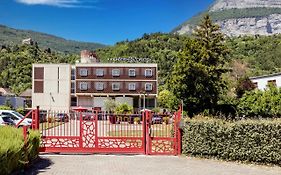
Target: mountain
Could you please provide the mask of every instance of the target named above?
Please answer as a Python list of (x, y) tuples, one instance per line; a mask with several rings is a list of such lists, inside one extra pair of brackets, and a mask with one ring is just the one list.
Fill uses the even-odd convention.
[(277, 34), (281, 33), (281, 0), (216, 0), (209, 8), (208, 10), (197, 15), (188, 20), (181, 25), (175, 28), (172, 32), (182, 34), (191, 33), (194, 28), (200, 21), (204, 15), (208, 13), (212, 18), (214, 22), (221, 26), (222, 32), (229, 36), (250, 35), (270, 35)]
[(107, 46), (99, 43), (81, 42), (69, 40), (55, 36), (43, 33), (31, 31), (32, 30), (21, 30), (15, 29), (2, 25), (0, 25), (0, 45), (8, 45), (21, 44), (23, 39), (31, 38), (42, 48), (49, 48), (56, 51), (67, 53), (80, 53), (81, 50), (94, 50), (98, 48), (102, 48)]

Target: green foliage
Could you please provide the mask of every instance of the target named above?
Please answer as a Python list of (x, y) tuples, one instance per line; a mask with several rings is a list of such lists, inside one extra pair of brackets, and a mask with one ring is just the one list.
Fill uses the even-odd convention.
[(1, 163), (0, 170), (1, 174), (11, 174), (12, 171), (23, 168), (26, 164), (33, 160), (37, 157), (39, 152), (38, 153), (40, 139), (40, 135), (39, 133), (34, 131), (30, 131), (30, 132), (27, 143), (25, 145), (23, 136), (22, 129), (18, 129), (10, 127), (0, 127), (0, 165)]
[(22, 107), (20, 107), (16, 109), (17, 112), (23, 115), (25, 115), (25, 109)]
[(117, 43), (115, 46), (101, 49), (97, 49), (96, 52), (100, 59), (104, 62), (108, 62), (107, 58), (108, 59), (112, 58), (125, 57), (148, 58), (150, 58), (152, 63), (157, 63), (159, 70), (158, 75), (159, 73), (159, 80), (160, 84), (164, 84), (167, 80), (170, 72), (171, 72), (173, 65), (177, 60), (178, 56), (178, 52), (182, 50), (188, 42), (189, 42), (190, 38), (186, 36), (182, 36), (174, 34), (169, 34), (155, 33), (149, 35), (145, 34), (142, 38), (137, 39), (133, 41), (126, 41)]
[(250, 91), (255, 89), (255, 85), (253, 83), (248, 77), (243, 77), (245, 78), (242, 78), (238, 80), (238, 84), (236, 88), (236, 94), (238, 98), (241, 98), (245, 92)]
[(134, 119), (134, 123), (140, 124), (141, 119), (139, 118), (141, 117), (135, 117)]
[(21, 43), (23, 39), (31, 38), (36, 42), (38, 42), (38, 45), (43, 48), (47, 50), (53, 50), (65, 53), (70, 53), (74, 54), (80, 53), (81, 50), (92, 50), (105, 47), (105, 45), (97, 43), (78, 42), (76, 41), (66, 40), (62, 38), (47, 34), (37, 32), (22, 30), (18, 30), (14, 29), (1, 25), (0, 26), (0, 46), (3, 45), (16, 45)]
[(123, 104), (119, 104), (115, 109), (115, 113), (118, 114), (129, 114), (133, 112), (133, 106), (130, 105), (126, 103), (121, 103)]
[(182, 145), (183, 153), (184, 154), (201, 157), (212, 157), (220, 159), (235, 161), (256, 162), (266, 164), (274, 164), (281, 165), (281, 137), (280, 133), (281, 127), (281, 120), (248, 120), (232, 122), (227, 122), (223, 120), (202, 118), (201, 119), (197, 119), (187, 120), (183, 129)]
[(231, 51), (230, 57), (233, 59), (242, 60), (248, 64), (249, 69), (251, 69), (249, 76), (252, 76), (272, 73), (281, 71), (281, 62), (279, 58), (281, 57), (281, 35), (276, 35), (272, 36), (249, 36), (233, 38), (228, 39), (227, 44)]
[(0, 108), (0, 110), (10, 110), (13, 109), (9, 106), (1, 105)]
[(32, 64), (35, 63), (73, 63), (79, 59), (78, 55), (63, 54), (54, 52), (49, 53), (42, 50), (35, 46), (23, 45), (19, 46), (16, 45), (12, 46), (6, 46), (0, 49), (0, 87), (11, 88), (14, 93), (19, 94), (28, 88), (31, 88), (32, 84), (31, 82), (32, 70)]
[(165, 89), (160, 92), (159, 93), (158, 100), (157, 98), (158, 102), (158, 105), (163, 108), (167, 108), (168, 109), (173, 110), (177, 109), (179, 102), (179, 100), (177, 98), (171, 91)]
[(115, 111), (116, 107), (117, 107), (117, 105), (116, 101), (110, 98), (109, 98), (107, 99), (106, 99), (104, 103), (105, 103), (105, 109), (107, 112), (111, 112)]
[(225, 85), (221, 78), (221, 75), (226, 72), (224, 65), (227, 60), (226, 57), (228, 52), (226, 47), (224, 44), (224, 39), (223, 34), (219, 32), (219, 26), (212, 24), (210, 17), (206, 16), (197, 30), (196, 30), (194, 35), (195, 39), (193, 42), (187, 43), (190, 45), (181, 52), (180, 57), (176, 64), (174, 65), (168, 86), (171, 90), (179, 99), (183, 99), (185, 106), (184, 106), (191, 116), (206, 109), (213, 109), (216, 105), (221, 91)]
[(245, 94), (243, 96), (239, 101), (238, 106), (238, 111), (240, 116), (253, 117), (265, 117), (263, 118), (270, 117), (281, 117), (281, 88), (271, 87), (265, 91), (263, 91), (257, 90), (248, 92)]
[[(156, 107), (151, 110), (155, 113), (159, 113), (160, 111), (160, 107)], [(158, 104), (159, 106), (159, 102), (158, 100)]]

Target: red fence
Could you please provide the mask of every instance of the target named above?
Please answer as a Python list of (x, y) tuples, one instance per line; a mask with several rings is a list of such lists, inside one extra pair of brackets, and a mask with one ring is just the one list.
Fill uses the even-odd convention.
[(180, 154), (181, 145), (181, 138), (179, 124), (181, 117), (181, 110), (171, 115), (157, 115), (147, 111), (140, 114), (132, 114), (128, 115), (124, 114), (119, 115), (115, 114), (110, 114), (102, 112), (82, 112), (72, 111), (68, 112), (60, 111), (46, 111), (46, 112), (35, 109), (32, 114), (33, 121), (32, 126), (33, 129), (38, 129), (41, 134), (41, 142), (40, 151), (43, 152), (86, 153), (117, 153), (140, 154), (157, 154), (176, 155)]

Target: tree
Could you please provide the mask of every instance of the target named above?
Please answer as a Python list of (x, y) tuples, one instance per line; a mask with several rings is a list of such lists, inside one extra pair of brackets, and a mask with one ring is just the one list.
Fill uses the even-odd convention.
[(114, 109), (118, 106), (117, 105), (116, 101), (110, 98), (109, 98), (107, 99), (106, 99), (104, 103), (105, 103), (105, 110), (108, 112), (112, 112), (116, 110)]
[(163, 108), (167, 108), (172, 110), (177, 109), (179, 102), (179, 101), (176, 97), (171, 91), (165, 89), (160, 92), (159, 91), (158, 101), (158, 105)]
[(237, 98), (241, 98), (245, 93), (246, 91), (250, 91), (255, 89), (256, 88), (252, 81), (247, 77), (242, 77), (244, 78), (240, 78), (238, 81), (238, 82), (235, 92), (236, 90), (236, 94)]
[(196, 113), (201, 112), (206, 109), (214, 109), (217, 103), (221, 90), (225, 87), (225, 83), (221, 80), (221, 75), (227, 71), (224, 66), (228, 52), (227, 48), (224, 44), (224, 35), (219, 31), (219, 27), (213, 23), (208, 15), (204, 17), (202, 22), (195, 31), (193, 35), (194, 36), (194, 40), (186, 44), (186, 48), (179, 54), (179, 58), (173, 69), (168, 86), (178, 99), (183, 99), (185, 108), (190, 116)]

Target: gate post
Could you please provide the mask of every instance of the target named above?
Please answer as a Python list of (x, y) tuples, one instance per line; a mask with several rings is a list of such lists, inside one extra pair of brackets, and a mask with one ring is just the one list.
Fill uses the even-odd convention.
[(147, 154), (146, 149), (146, 116), (144, 111), (142, 114), (142, 124), (143, 134), (142, 139), (143, 143), (142, 141), (143, 145), (141, 146), (143, 146), (143, 150), (145, 155)]
[(39, 119), (40, 113), (39, 106), (37, 106), (36, 109), (32, 110), (32, 126), (31, 126), (33, 130), (39, 130)]
[(80, 128), (80, 133), (79, 146), (81, 150), (83, 147), (83, 118), (82, 111), (79, 111), (78, 114), (79, 114)]
[(95, 142), (95, 147), (97, 150), (98, 146), (98, 114), (99, 114), (97, 110), (94, 110), (93, 113), (93, 115), (95, 123), (95, 129), (94, 127), (95, 131), (95, 141), (94, 144)]
[(176, 130), (177, 134), (177, 155), (180, 155), (181, 154), (182, 140), (182, 135), (180, 126), (181, 118), (182, 110), (181, 105), (179, 109), (180, 110), (178, 110), (176, 118), (178, 119), (176, 119), (177, 121), (177, 132)]
[(146, 131), (146, 146), (145, 144), (146, 150), (146, 155), (149, 155), (150, 153), (150, 142), (151, 144), (150, 135), (150, 114), (152, 114), (148, 111), (144, 111), (145, 115), (145, 119), (146, 123), (145, 121)]

